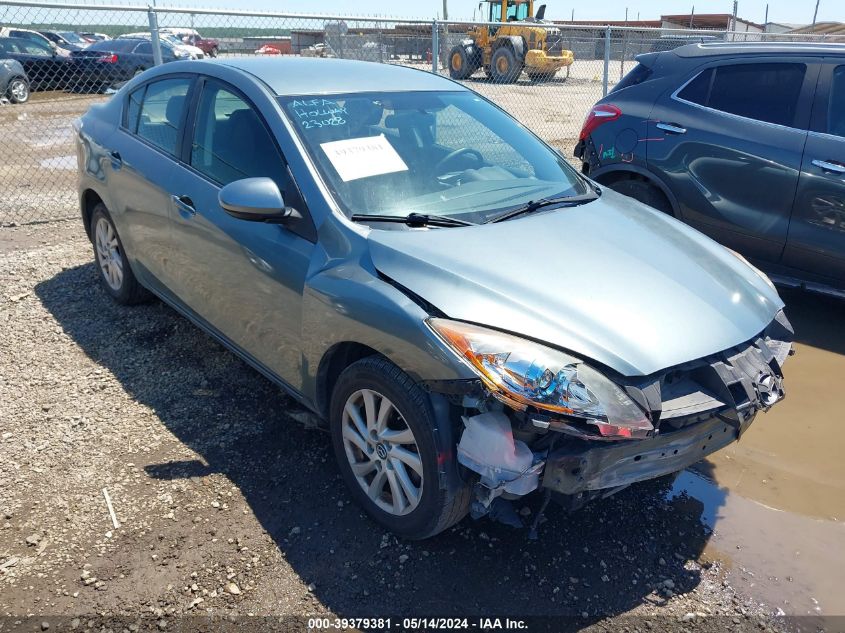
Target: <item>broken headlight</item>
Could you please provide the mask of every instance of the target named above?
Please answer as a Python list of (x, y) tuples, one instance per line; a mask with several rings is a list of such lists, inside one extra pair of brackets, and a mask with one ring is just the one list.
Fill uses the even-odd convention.
[(512, 408), (524, 410), (531, 406), (542, 411), (582, 418), (589, 424), (594, 425), (602, 436), (626, 438), (643, 437), (654, 428), (643, 412), (620, 387), (581, 360), (568, 354), (518, 337), (481, 327), (440, 318), (429, 318), (426, 323), (458, 356), (468, 363), (495, 397)]

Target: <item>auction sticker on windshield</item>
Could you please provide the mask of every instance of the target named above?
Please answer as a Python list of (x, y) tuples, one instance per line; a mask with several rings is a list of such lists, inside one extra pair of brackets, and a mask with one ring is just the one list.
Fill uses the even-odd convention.
[(407, 166), (385, 136), (382, 134), (377, 136), (348, 139), (323, 143), (321, 147), (331, 162), (341, 179), (346, 182), (363, 178), (408, 170)]

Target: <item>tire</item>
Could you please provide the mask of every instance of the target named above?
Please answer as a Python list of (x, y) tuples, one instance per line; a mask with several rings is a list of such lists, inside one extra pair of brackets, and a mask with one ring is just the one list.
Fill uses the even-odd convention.
[(671, 204), (664, 193), (656, 186), (648, 181), (637, 178), (626, 178), (614, 181), (608, 184), (610, 188), (619, 193), (634, 199), (655, 209), (669, 215), (674, 215)]
[(12, 103), (21, 104), (26, 103), (30, 97), (30, 84), (24, 77), (14, 77), (9, 83), (7, 87), (7, 96)]
[(211, 49), (210, 54), (209, 52), (210, 57), (215, 58), (218, 56), (218, 47), (217, 49), (216, 47)]
[(131, 269), (121, 240), (105, 205), (101, 203), (94, 208), (91, 218), (90, 231), (98, 277), (102, 286), (115, 302), (122, 305), (132, 305), (148, 301), (153, 296), (136, 279)]
[(133, 74), (133, 78), (140, 76), (146, 69), (142, 67), (140, 67), (135, 70)]
[(518, 79), (523, 67), (522, 62), (518, 60), (514, 52), (510, 46), (506, 45), (502, 45), (494, 51), (491, 60), (490, 70), (491, 76), (494, 82), (507, 84), (514, 83)]
[[(439, 476), (442, 468), (455, 468), (453, 447), (440, 447), (448, 452), (438, 452), (435, 434), (436, 422), (428, 396), (411, 378), (382, 356), (372, 356), (351, 364), (340, 376), (333, 391), (330, 412), (330, 429), (334, 451), (343, 478), (356, 502), (378, 523), (401, 537), (412, 539), (424, 539), (439, 533), (461, 520), (468, 511), (471, 489), (467, 484), (452, 492), (441, 489)], [(377, 418), (385, 402), (393, 407), (383, 409), (389, 413), (381, 426)], [(369, 495), (364, 486), (372, 488), (374, 492)], [(358, 423), (350, 411), (357, 412)], [(369, 398), (372, 406), (365, 404)]]
[(476, 68), (473, 67), (472, 62), (464, 46), (459, 45), (453, 47), (449, 55), (449, 72), (451, 78), (461, 80), (468, 78), (475, 72)]

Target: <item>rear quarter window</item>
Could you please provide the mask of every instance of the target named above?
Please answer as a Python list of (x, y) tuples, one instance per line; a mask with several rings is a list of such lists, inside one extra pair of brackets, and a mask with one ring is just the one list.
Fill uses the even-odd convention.
[(753, 64), (731, 64), (708, 69), (701, 73), (679, 92), (678, 98), (723, 112), (759, 121), (793, 127), (807, 66), (799, 63), (757, 63)]
[(617, 92), (626, 88), (640, 84), (648, 80), (653, 74), (653, 70), (642, 64), (637, 64), (630, 72), (626, 74), (620, 82), (615, 86), (611, 92)]

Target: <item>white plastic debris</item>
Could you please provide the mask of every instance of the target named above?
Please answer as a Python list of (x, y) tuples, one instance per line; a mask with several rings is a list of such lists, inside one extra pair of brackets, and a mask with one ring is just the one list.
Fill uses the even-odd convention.
[(517, 495), (524, 495), (536, 489), (539, 483), (539, 474), (543, 466), (543, 462), (535, 464), (533, 451), (523, 442), (514, 439), (509, 418), (503, 412), (487, 412), (475, 416), (463, 418), (465, 428), (458, 446), (458, 460), (462, 464), (482, 476), (482, 484), (490, 488), (502, 488), (506, 492)]

